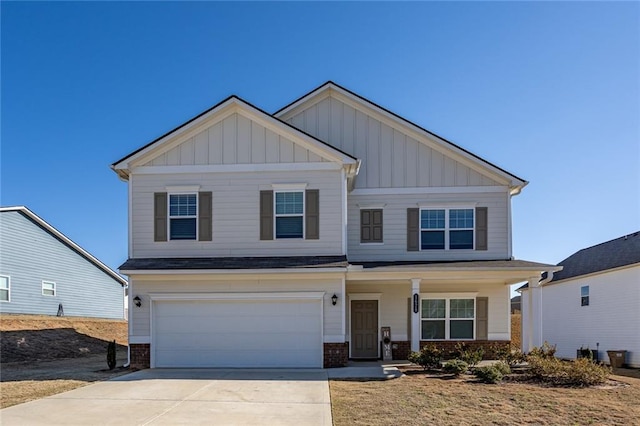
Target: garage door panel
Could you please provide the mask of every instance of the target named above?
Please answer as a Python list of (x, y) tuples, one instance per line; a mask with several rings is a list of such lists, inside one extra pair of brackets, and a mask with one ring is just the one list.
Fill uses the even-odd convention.
[(209, 300), (205, 301), (163, 301), (154, 303), (154, 343), (155, 367), (322, 367), (321, 300), (259, 300), (255, 301), (239, 300)]

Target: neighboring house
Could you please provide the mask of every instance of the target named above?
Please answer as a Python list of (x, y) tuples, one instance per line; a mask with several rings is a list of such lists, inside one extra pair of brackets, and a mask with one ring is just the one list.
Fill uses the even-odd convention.
[(119, 270), (130, 277), (130, 344), (132, 365), (158, 367), (333, 367), (345, 365), (348, 359), (376, 359), (382, 357), (382, 327), (390, 327), (390, 343), (394, 359), (406, 359), (410, 351), (432, 342), (449, 349), (461, 340), (473, 346), (510, 343), (510, 285), (522, 281), (537, 282), (543, 272), (561, 269), (554, 266), (512, 259), (511, 232), (511, 197), (520, 193), (527, 182), (330, 81), (271, 115), (234, 95), (111, 165), (113, 169), (129, 186), (129, 258)]
[(518, 295), (511, 298), (511, 313), (513, 314), (520, 313), (521, 311), (521, 295)]
[[(627, 350), (626, 363), (634, 367), (640, 367), (640, 231), (613, 240), (580, 250), (561, 262), (563, 270), (544, 280), (542, 285), (533, 288), (530, 283), (520, 288), (522, 295), (522, 315), (523, 351), (529, 351), (533, 345), (529, 340), (546, 341), (556, 346), (558, 357), (571, 359), (576, 357), (578, 348), (598, 350), (598, 359), (608, 363), (607, 350)], [(532, 333), (538, 333), (537, 340)]]
[(122, 277), (27, 208), (22, 206), (0, 208), (0, 313), (56, 315), (123, 319), (124, 315), (124, 291), (127, 281)]

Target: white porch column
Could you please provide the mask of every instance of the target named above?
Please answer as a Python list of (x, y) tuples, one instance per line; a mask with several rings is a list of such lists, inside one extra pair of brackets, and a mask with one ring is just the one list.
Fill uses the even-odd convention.
[(528, 278), (529, 295), (528, 300), (529, 305), (528, 308), (528, 339), (526, 351), (530, 351), (534, 347), (539, 347), (543, 344), (542, 327), (542, 288), (540, 285), (540, 276)]
[[(412, 285), (412, 289), (411, 296), (412, 294), (411, 305), (411, 351), (416, 351), (416, 352), (420, 350), (420, 338), (421, 334), (420, 329), (420, 308), (419, 301), (421, 278), (411, 278)], [(417, 308), (417, 313), (415, 307), (415, 300), (416, 296), (418, 301)]]

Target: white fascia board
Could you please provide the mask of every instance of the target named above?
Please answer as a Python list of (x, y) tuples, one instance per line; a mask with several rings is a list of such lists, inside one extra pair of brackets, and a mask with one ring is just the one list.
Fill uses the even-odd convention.
[(173, 148), (173, 144), (168, 144), (172, 146), (166, 146), (168, 142), (172, 141), (179, 140), (178, 144), (182, 142), (181, 138), (188, 139), (192, 131), (199, 129), (203, 123), (208, 123), (213, 116), (219, 115), (218, 119), (222, 120), (236, 111), (231, 106), (237, 104), (237, 98), (232, 97), (215, 108), (199, 117), (191, 122), (177, 129), (173, 132), (154, 142), (150, 145), (136, 153), (113, 165), (111, 169), (118, 170), (127, 170), (137, 163), (143, 161), (145, 157), (152, 153), (159, 155)]
[(347, 269), (345, 266), (344, 268), (290, 268), (268, 269), (194, 269), (182, 270), (178, 269), (172, 270), (129, 270), (123, 269), (119, 272), (128, 276), (161, 275), (171, 276), (188, 275), (192, 276), (199, 275), (275, 275), (279, 274), (288, 276), (295, 274), (309, 275), (314, 274), (326, 274), (345, 273)]
[(341, 166), (356, 165), (357, 160), (285, 123), (275, 118), (270, 116), (238, 98), (233, 97), (202, 116), (180, 128), (137, 153), (112, 166), (115, 171), (121, 171), (128, 175), (128, 170), (146, 163), (151, 155), (156, 156), (163, 154), (203, 130), (214, 120), (221, 121), (234, 113), (241, 115), (246, 118), (257, 123), (279, 135), (283, 135), (316, 154), (331, 161), (336, 162)]
[(6, 207), (0, 208), (0, 212), (18, 211), (24, 213), (31, 219), (59, 239), (69, 246), (88, 260), (123, 286), (127, 286), (127, 281), (106, 265), (92, 255), (41, 218), (26, 207), (24, 206), (16, 206), (12, 207)]
[(355, 189), (349, 193), (352, 195), (392, 195), (396, 194), (401, 195), (443, 194), (460, 194), (471, 193), (475, 194), (480, 193), (507, 193), (511, 189), (507, 186), (458, 186), (454, 187), (413, 187), (391, 188), (367, 188)]
[[(453, 156), (457, 160), (481, 174), (493, 179), (497, 178), (512, 187), (515, 196), (529, 183), (501, 170), (482, 159), (473, 155), (433, 134), (426, 132), (421, 128), (406, 120), (396, 116), (375, 105), (368, 101), (359, 98), (339, 87), (329, 82), (290, 105), (285, 109), (278, 112), (277, 117), (286, 119), (298, 109), (308, 103), (315, 103), (328, 96), (332, 96), (344, 103), (358, 110), (364, 109), (384, 123), (393, 128), (402, 128), (413, 138), (446, 155)], [(494, 176), (488, 175), (488, 170)]]
[(614, 268), (603, 270), (598, 271), (582, 275), (570, 277), (562, 280), (554, 281), (549, 282), (544, 285), (545, 287), (558, 284), (562, 284), (573, 281), (581, 280), (589, 278), (596, 276), (619, 271), (635, 267), (640, 267), (640, 263), (633, 263), (635, 264), (630, 264)]
[(324, 171), (341, 170), (342, 168), (339, 164), (328, 162), (311, 162), (309, 163), (271, 163), (249, 164), (230, 164), (208, 165), (187, 165), (165, 166), (141, 166), (135, 167), (131, 170), (131, 174), (143, 175), (164, 174), (179, 174), (202, 173), (237, 173), (260, 172), (302, 171)]
[(417, 277), (422, 279), (423, 282), (432, 281), (465, 281), (478, 282), (478, 285), (482, 285), (481, 281), (494, 281), (503, 283), (509, 285), (524, 281), (531, 277), (533, 273), (539, 274), (544, 271), (537, 269), (521, 269), (513, 270), (490, 268), (464, 268), (460, 267), (452, 268), (422, 268), (412, 267), (408, 268), (389, 267), (385, 268), (374, 268), (373, 270), (351, 271), (347, 272), (347, 281), (371, 281), (394, 280), (410, 280)]

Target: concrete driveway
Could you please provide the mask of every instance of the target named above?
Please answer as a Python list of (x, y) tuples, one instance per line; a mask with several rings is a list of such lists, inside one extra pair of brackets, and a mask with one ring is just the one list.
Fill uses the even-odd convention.
[(332, 418), (327, 373), (323, 370), (270, 370), (192, 369), (155, 369), (144, 370), (49, 397), (0, 410), (0, 422), (3, 426), (18, 425), (84, 425), (93, 424), (144, 425), (206, 424), (228, 425), (332, 425)]

